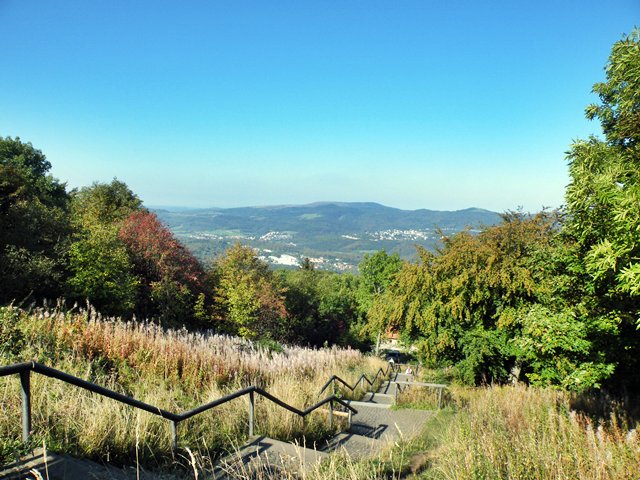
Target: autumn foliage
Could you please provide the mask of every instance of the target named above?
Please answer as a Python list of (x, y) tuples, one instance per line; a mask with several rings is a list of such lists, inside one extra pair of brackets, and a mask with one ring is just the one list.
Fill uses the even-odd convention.
[(120, 228), (119, 237), (125, 244), (137, 268), (149, 281), (159, 281), (163, 279), (169, 279), (187, 287), (193, 292), (200, 292), (204, 289), (205, 277), (204, 270), (198, 261), (175, 237), (166, 226), (161, 223), (155, 214), (147, 211), (137, 211), (128, 216)]
[(125, 246), (133, 263), (136, 273), (141, 280), (141, 290), (138, 302), (138, 310), (144, 317), (155, 316), (165, 323), (174, 324), (190, 323), (196, 314), (196, 304), (203, 310), (207, 299), (212, 297), (206, 289), (206, 273), (198, 261), (158, 219), (156, 215), (144, 210), (132, 212), (123, 222), (118, 233), (118, 238)]

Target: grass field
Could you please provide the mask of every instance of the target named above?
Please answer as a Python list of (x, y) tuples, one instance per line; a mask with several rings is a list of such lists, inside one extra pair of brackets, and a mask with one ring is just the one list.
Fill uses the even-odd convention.
[[(257, 385), (301, 410), (318, 401), (320, 388), (333, 373), (353, 381), (363, 372), (372, 373), (385, 364), (381, 360), (364, 356), (356, 350), (335, 348), (315, 349), (285, 346), (280, 350), (269, 350), (238, 338), (179, 330), (163, 330), (154, 324), (105, 319), (92, 310), (66, 312), (60, 309), (27, 311), (4, 307), (0, 312), (0, 364), (4, 365), (32, 359), (170, 411), (179, 412), (198, 406), (249, 385)], [(173, 460), (169, 421), (40, 375), (32, 375), (33, 444), (41, 445), (43, 440), (50, 449), (103, 460), (122, 462), (139, 461), (148, 466), (166, 466), (167, 458)], [(214, 455), (246, 438), (248, 419), (247, 399), (240, 398), (179, 424), (179, 443), (202, 457)], [(6, 460), (20, 450), (20, 398), (18, 376), (0, 378), (0, 460)], [(303, 425), (298, 417), (257, 396), (256, 407), (256, 432), (280, 439), (291, 439), (301, 436)], [(319, 413), (306, 420), (305, 433), (312, 439), (329, 435), (325, 419)]]

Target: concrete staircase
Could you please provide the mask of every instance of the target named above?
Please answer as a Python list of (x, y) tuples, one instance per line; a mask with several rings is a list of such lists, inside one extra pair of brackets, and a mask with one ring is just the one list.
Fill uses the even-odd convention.
[(391, 382), (387, 381), (383, 383), (377, 392), (367, 392), (361, 401), (352, 401), (348, 403), (359, 411), (353, 415), (351, 428), (346, 432), (342, 433), (330, 440), (324, 451), (344, 450), (353, 458), (363, 458), (376, 453), (385, 446), (398, 440), (409, 438), (419, 433), (428, 419), (433, 413), (429, 411), (411, 410), (393, 410), (389, 407), (395, 404), (397, 386), (393, 381), (400, 381), (409, 382), (413, 381), (413, 375), (401, 374), (394, 374)]
[[(265, 437), (253, 437), (237, 451), (221, 459), (215, 466), (212, 478), (218, 480), (256, 478), (280, 478), (301, 475), (335, 452), (344, 452), (354, 459), (366, 458), (375, 455), (388, 445), (402, 439), (407, 439), (419, 433), (433, 412), (416, 410), (395, 410), (390, 408), (395, 402), (397, 393), (394, 381), (413, 382), (413, 375), (393, 374), (392, 381), (385, 381), (376, 392), (368, 392), (361, 400), (348, 402), (359, 412), (352, 416), (351, 428), (338, 434), (321, 445), (300, 445), (283, 442)], [(103, 480), (131, 480), (135, 479), (172, 480), (179, 477), (130, 469), (121, 469), (63, 455), (46, 454), (40, 451), (0, 472), (0, 479), (23, 480), (40, 480), (34, 470), (40, 472), (43, 479), (56, 480), (86, 479)]]
[(315, 446), (301, 446), (276, 441), (262, 437), (257, 441), (252, 441), (237, 452), (223, 459), (215, 477), (217, 480), (259, 477), (258, 470), (263, 474), (262, 478), (281, 478), (283, 470), (289, 473), (298, 474), (310, 469), (334, 452), (344, 452), (353, 459), (367, 458), (375, 455), (387, 446), (401, 439), (407, 439), (419, 433), (433, 412), (416, 410), (394, 410), (389, 407), (395, 404), (397, 386), (393, 381), (413, 382), (413, 375), (401, 374), (393, 374), (391, 382), (385, 381), (376, 392), (367, 392), (360, 401), (350, 401), (349, 404), (359, 411), (352, 416), (351, 428), (338, 434), (323, 444)]

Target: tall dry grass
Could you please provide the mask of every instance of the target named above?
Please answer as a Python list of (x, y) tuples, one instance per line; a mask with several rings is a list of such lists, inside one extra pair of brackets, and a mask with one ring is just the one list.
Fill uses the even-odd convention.
[(575, 397), (563, 391), (518, 387), (473, 388), (453, 387), (449, 406), (430, 419), (422, 436), (408, 442), (400, 441), (389, 449), (384, 449), (373, 458), (355, 461), (345, 456), (333, 456), (322, 464), (304, 473), (301, 477), (308, 480), (345, 479), (355, 480), (410, 479), (414, 478), (446, 480), (488, 479), (570, 479), (623, 480), (640, 478), (640, 440), (636, 431), (619, 411), (611, 414), (607, 419), (595, 420), (571, 408), (577, 404)]
[[(177, 413), (254, 383), (301, 409), (318, 400), (319, 387), (334, 373), (353, 383), (363, 371), (372, 375), (384, 362), (363, 356), (354, 350), (284, 347), (282, 351), (270, 351), (241, 339), (186, 331), (164, 331), (152, 324), (103, 319), (94, 311), (37, 310), (30, 313), (13, 309), (10, 316), (15, 328), (23, 335), (22, 358), (0, 348), (0, 362), (4, 364), (31, 358)], [(426, 437), (381, 453), (374, 461), (354, 461), (338, 456), (302, 475), (308, 479), (371, 479), (415, 477), (460, 480), (480, 478), (636, 479), (640, 470), (640, 440), (634, 426), (619, 412), (597, 420), (575, 410), (576, 399), (565, 392), (519, 386), (474, 389), (453, 387), (447, 397), (448, 408), (435, 418)], [(136, 459), (148, 466), (189, 462), (186, 456), (171, 451), (169, 423), (161, 418), (38, 375), (32, 375), (34, 443), (45, 442), (52, 449), (105, 460), (129, 462)], [(178, 427), (181, 449), (194, 455), (203, 471), (208, 469), (220, 451), (242, 443), (247, 433), (247, 400), (241, 398), (185, 422)], [(0, 379), (0, 461), (20, 446), (20, 385), (16, 377)], [(256, 433), (283, 439), (300, 438), (303, 426), (298, 418), (259, 398), (256, 407)], [(310, 440), (328, 434), (325, 416), (317, 413), (304, 425)], [(419, 390), (408, 390), (402, 400), (420, 404), (434, 403), (432, 396), (418, 398)]]
[(460, 408), (442, 439), (440, 447), (432, 453), (431, 477), (460, 480), (481, 478), (494, 479), (508, 478), (521, 479), (547, 478), (560, 479), (636, 479), (640, 471), (640, 443), (636, 431), (615, 413), (605, 421), (595, 422), (585, 415), (571, 409), (573, 402), (570, 394), (550, 389), (539, 389), (520, 386), (476, 389), (458, 389), (454, 391), (454, 398)]
[(317, 349), (285, 346), (282, 352), (273, 352), (242, 338), (210, 333), (192, 333), (185, 330), (165, 330), (153, 323), (102, 318), (93, 308), (82, 311), (71, 313), (58, 309), (54, 310), (38, 309), (28, 316), (23, 329), (28, 338), (48, 347), (53, 353), (70, 352), (77, 357), (93, 361), (95, 357), (117, 364), (124, 362), (141, 375), (158, 377), (195, 388), (199, 388), (213, 382), (219, 384), (232, 381), (248, 381), (262, 385), (275, 376), (306, 375), (322, 370), (339, 368), (344, 369), (354, 368), (363, 358), (358, 350), (333, 348)]
[[(270, 351), (243, 339), (206, 333), (192, 333), (185, 330), (164, 330), (153, 324), (105, 319), (92, 309), (70, 312), (42, 309), (29, 312), (13, 309), (10, 316), (26, 341), (21, 355), (0, 355), (1, 364), (33, 359), (170, 411), (180, 412), (208, 402), (249, 385), (257, 385), (301, 410), (320, 399), (319, 388), (333, 373), (353, 381), (363, 372), (371, 374), (381, 365), (381, 361), (366, 357), (356, 350), (335, 348), (315, 349), (286, 346), (280, 351)], [(167, 460), (173, 461), (169, 422), (157, 416), (143, 412), (40, 375), (32, 375), (34, 441), (41, 442), (43, 438), (52, 449), (105, 460), (128, 461), (137, 458), (148, 464), (166, 464)], [(178, 426), (179, 444), (207, 455), (229, 447), (247, 436), (248, 400), (240, 398), (184, 422)], [(20, 396), (18, 378), (0, 378), (0, 456), (5, 455), (20, 442)], [(303, 425), (299, 418), (258, 397), (256, 408), (256, 433), (283, 439), (300, 437)], [(330, 433), (323, 415), (317, 414), (308, 419), (304, 428), (310, 439), (319, 438)]]

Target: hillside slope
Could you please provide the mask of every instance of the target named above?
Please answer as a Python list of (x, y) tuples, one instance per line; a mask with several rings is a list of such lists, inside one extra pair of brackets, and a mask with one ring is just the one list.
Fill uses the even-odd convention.
[(202, 259), (206, 261), (237, 241), (256, 247), (271, 264), (295, 266), (303, 257), (310, 257), (319, 267), (337, 270), (353, 270), (364, 254), (384, 249), (391, 252), (399, 252), (404, 259), (414, 256), (416, 244), (431, 248), (440, 240), (436, 229), (441, 228), (446, 234), (454, 233), (468, 227), (477, 229), (484, 225), (493, 225), (501, 219), (497, 213), (477, 208), (470, 208), (456, 211), (414, 210), (403, 210), (372, 203), (319, 202), (306, 205), (197, 209), (192, 210), (159, 208), (154, 210), (161, 220)]

